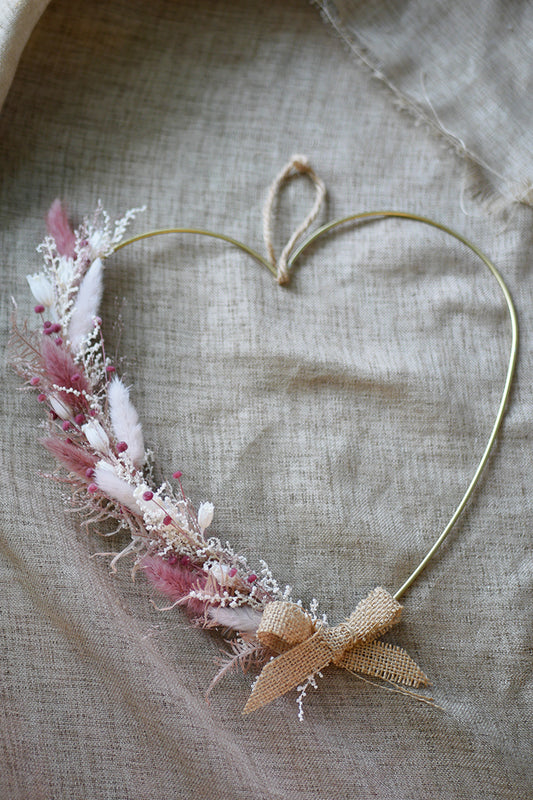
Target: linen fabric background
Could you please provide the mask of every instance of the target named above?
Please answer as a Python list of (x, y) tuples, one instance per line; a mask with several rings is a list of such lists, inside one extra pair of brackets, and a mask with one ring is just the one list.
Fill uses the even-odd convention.
[[(425, 214), (460, 230), (492, 257), (508, 281), (520, 315), (521, 339), (517, 376), (503, 430), (474, 498), (441, 551), (405, 596), (404, 620), (386, 638), (406, 648), (431, 678), (437, 710), (367, 684), (332, 668), (306, 696), (304, 723), (298, 722), (295, 691), (255, 714), (241, 718), (253, 676), (231, 675), (204, 701), (222, 641), (191, 627), (179, 610), (160, 613), (143, 578), (132, 582), (125, 562), (111, 577), (105, 553), (125, 545), (85, 533), (69, 508), (64, 488), (41, 475), (54, 465), (39, 445), (41, 408), (7, 367), (3, 367), (0, 556), (0, 798), (27, 800), (40, 798), (162, 800), (171, 798), (405, 800), (528, 797), (531, 789), (531, 435), (532, 209), (527, 205), (532, 166), (532, 5), (497, 2), (326, 3), (322, 10), (301, 0), (211, 2), (60, 0), (41, 2), (4, 2), (0, 4), (2, 89), (7, 96), (0, 119), (0, 213), (2, 236), (2, 340), (7, 343), (12, 295), (24, 317), (32, 307), (25, 276), (41, 267), (34, 249), (43, 236), (45, 210), (59, 195), (77, 221), (101, 200), (112, 216), (146, 203), (135, 232), (171, 225), (209, 227), (261, 248), (261, 211), (268, 185), (293, 152), (305, 153), (330, 189), (321, 221), (372, 208), (397, 208)], [(479, 260), (444, 234), (409, 221), (381, 221), (329, 235), (303, 256), (287, 289), (236, 249), (208, 239), (168, 237), (137, 244), (108, 260), (102, 313), (109, 352), (118, 354), (161, 476), (180, 468), (190, 498), (215, 502), (214, 532), (258, 563), (260, 557), (307, 604), (314, 596), (335, 624), (376, 584), (395, 592), (445, 526), (475, 470), (496, 414), (510, 347), (509, 324), (501, 291)], [(304, 179), (291, 182), (277, 209), (278, 250), (310, 206), (313, 191)]]

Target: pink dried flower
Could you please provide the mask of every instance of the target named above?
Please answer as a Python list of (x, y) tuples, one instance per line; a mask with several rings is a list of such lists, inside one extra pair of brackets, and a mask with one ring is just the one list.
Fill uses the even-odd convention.
[(97, 459), (86, 450), (72, 443), (62, 439), (48, 438), (41, 442), (47, 450), (53, 454), (60, 463), (70, 471), (84, 478), (88, 478), (92, 477), (93, 469)]
[(70, 227), (66, 212), (59, 199), (56, 199), (52, 204), (48, 212), (46, 220), (48, 231), (55, 241), (59, 255), (70, 257), (74, 257), (76, 240), (75, 235)]
[(46, 337), (41, 340), (41, 352), (43, 364), (49, 382), (64, 388), (77, 390), (80, 394), (76, 394), (64, 392), (58, 392), (58, 397), (79, 412), (87, 407), (87, 402), (82, 393), (89, 390), (89, 385), (87, 380), (75, 363), (72, 356), (65, 348), (58, 347)]
[(171, 564), (169, 560), (150, 556), (146, 556), (141, 560), (141, 565), (147, 577), (155, 587), (159, 591), (165, 595), (174, 603), (182, 605), (193, 615), (199, 615), (205, 611), (205, 602), (188, 596), (191, 590), (204, 589), (207, 578), (196, 574), (182, 565), (176, 564)]
[(45, 309), (45, 306), (41, 304), (39, 304), (34, 307), (34, 312), (38, 314), (44, 313)]

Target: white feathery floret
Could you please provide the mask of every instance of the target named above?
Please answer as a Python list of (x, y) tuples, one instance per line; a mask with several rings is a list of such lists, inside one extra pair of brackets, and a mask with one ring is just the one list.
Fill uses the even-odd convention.
[(215, 606), (208, 609), (208, 616), (213, 623), (222, 627), (229, 628), (242, 632), (246, 632), (255, 633), (259, 626), (262, 616), (261, 612), (255, 610), (245, 606), (241, 606), (237, 608), (231, 608)]
[(128, 446), (127, 454), (135, 466), (140, 469), (146, 458), (142, 428), (136, 410), (129, 397), (129, 390), (119, 378), (115, 377), (111, 382), (108, 389), (109, 411), (113, 429), (118, 441), (124, 441)]
[(69, 341), (73, 353), (77, 354), (84, 340), (94, 326), (94, 320), (98, 313), (103, 291), (103, 261), (98, 257), (91, 265), (80, 285), (75, 304), (71, 315), (68, 332)]
[(139, 510), (134, 495), (134, 487), (125, 480), (117, 475), (112, 465), (105, 461), (101, 460), (96, 464), (94, 472), (94, 480), (97, 485), (107, 496), (125, 506), (134, 512), (138, 514)]

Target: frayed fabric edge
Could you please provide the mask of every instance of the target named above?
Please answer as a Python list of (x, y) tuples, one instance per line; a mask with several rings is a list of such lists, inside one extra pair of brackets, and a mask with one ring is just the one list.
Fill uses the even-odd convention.
[[(533, 179), (508, 180), (492, 167), (480, 156), (470, 149), (460, 137), (445, 127), (435, 111), (428, 96), (427, 101), (431, 114), (422, 108), (420, 104), (397, 87), (383, 70), (377, 57), (357, 36), (355, 32), (347, 30), (343, 24), (336, 4), (330, 0), (310, 0), (311, 4), (317, 7), (325, 23), (331, 26), (341, 40), (364, 68), (390, 91), (393, 97), (393, 104), (399, 111), (406, 112), (413, 118), (415, 126), (423, 126), (441, 140), (458, 156), (462, 159), (465, 166), (460, 197), (460, 207), (467, 216), (491, 216), (508, 217), (519, 203), (533, 208)], [(477, 211), (467, 210), (467, 195)], [(494, 178), (500, 185), (495, 185)], [(423, 74), (421, 80), (423, 86)]]

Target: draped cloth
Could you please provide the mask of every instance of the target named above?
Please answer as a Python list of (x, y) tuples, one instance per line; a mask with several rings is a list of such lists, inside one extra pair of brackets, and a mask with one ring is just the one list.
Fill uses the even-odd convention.
[[(69, 511), (69, 488), (45, 477), (54, 467), (40, 444), (42, 408), (3, 364), (0, 486), (0, 796), (14, 800), (65, 798), (284, 800), (508, 799), (529, 796), (531, 781), (531, 331), (533, 323), (529, 186), (533, 161), (532, 6), (493, 0), (454, 2), (356, 2), (137, 0), (3, 0), (0, 4), (0, 224), (2, 239), (2, 338), (7, 341), (13, 296), (21, 319), (34, 314), (25, 276), (41, 267), (35, 248), (44, 236), (44, 216), (54, 198), (63, 197), (75, 222), (101, 203), (113, 217), (146, 204), (133, 232), (169, 226), (211, 228), (261, 249), (262, 208), (269, 185), (292, 153), (304, 153), (328, 189), (328, 201), (315, 224), (360, 211), (390, 208), (426, 215), (460, 231), (490, 256), (507, 280), (517, 306), (522, 335), (516, 380), (502, 431), (474, 496), (442, 549), (403, 597), (402, 619), (374, 642), (406, 652), (431, 679), (434, 708), (358, 680), (345, 669), (326, 668), (305, 690), (300, 723), (297, 688), (242, 717), (256, 672), (229, 672), (204, 700), (224, 644), (219, 636), (192, 627), (179, 608), (161, 613), (161, 600), (124, 560), (111, 576), (108, 562), (128, 537), (100, 538)], [(270, 273), (224, 242), (181, 236), (139, 242), (107, 260), (102, 311), (107, 350), (130, 389), (160, 477), (179, 471), (192, 502), (214, 502), (213, 534), (243, 553), (259, 575), (265, 559), (279, 584), (335, 627), (379, 584), (393, 596), (445, 527), (475, 470), (496, 414), (510, 347), (509, 324), (501, 292), (480, 261), (444, 233), (398, 218), (347, 227), (323, 237), (298, 260), (287, 287), (278, 286)], [(300, 180), (290, 182), (274, 211), (274, 248), (277, 254), (313, 204), (313, 188)]]

